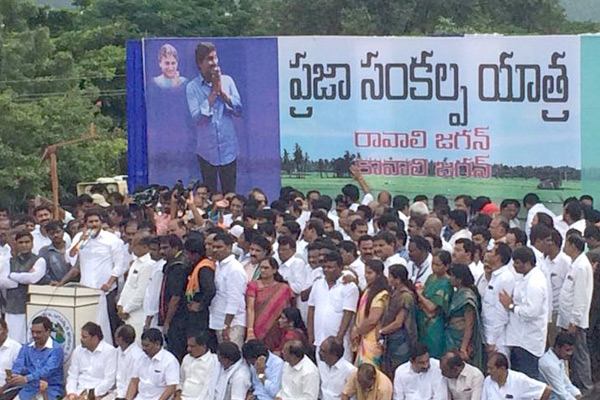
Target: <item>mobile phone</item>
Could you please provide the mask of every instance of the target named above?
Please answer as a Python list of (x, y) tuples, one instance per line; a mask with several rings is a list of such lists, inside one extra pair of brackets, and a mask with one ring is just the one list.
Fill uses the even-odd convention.
[(7, 379), (11, 379), (12, 377), (12, 370), (10, 369), (5, 369), (5, 374)]

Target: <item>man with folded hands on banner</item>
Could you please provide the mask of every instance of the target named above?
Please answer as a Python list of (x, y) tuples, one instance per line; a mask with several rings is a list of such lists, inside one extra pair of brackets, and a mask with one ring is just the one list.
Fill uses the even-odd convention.
[(196, 62), (201, 74), (190, 82), (186, 88), (188, 106), (197, 134), (197, 152), (204, 182), (212, 193), (217, 192), (217, 174), (220, 178), (222, 193), (235, 192), (236, 184), (236, 160), (239, 154), (239, 146), (233, 122), (233, 117), (240, 117), (242, 112), (242, 103), (236, 86), (232, 78), (227, 75), (222, 75), (216, 50), (213, 43), (202, 42), (196, 46)]
[(97, 323), (101, 326), (103, 331), (112, 333), (106, 335), (106, 340), (109, 344), (113, 344), (112, 334), (116, 330), (120, 323), (116, 307), (117, 287), (116, 283), (118, 278), (124, 275), (124, 268), (122, 242), (117, 236), (110, 232), (102, 229), (102, 221), (101, 210), (91, 209), (86, 212), (85, 217), (86, 228), (75, 236), (73, 240), (73, 246), (67, 251), (72, 266), (79, 260), (79, 268), (72, 268), (59, 284), (67, 282), (74, 276), (80, 273), (80, 284), (87, 287), (104, 291), (100, 299), (98, 310)]

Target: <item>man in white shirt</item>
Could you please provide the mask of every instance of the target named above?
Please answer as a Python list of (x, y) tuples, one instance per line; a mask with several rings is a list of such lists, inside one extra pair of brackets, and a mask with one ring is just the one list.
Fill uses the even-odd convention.
[(344, 196), (346, 202), (349, 206), (349, 210), (356, 211), (360, 205), (366, 205), (375, 200), (361, 172), (356, 166), (352, 165), (350, 168), (350, 172), (353, 177), (356, 181), (361, 187), (365, 193), (364, 197), (360, 203), (359, 202), (360, 193), (358, 188), (353, 184), (349, 184), (345, 185), (342, 189), (342, 193)]
[(22, 345), (15, 340), (8, 337), (8, 332), (9, 332), (7, 324), (5, 320), (0, 318), (0, 395), (2, 394), (6, 381), (6, 370), (11, 370), (14, 362), (18, 355)]
[(245, 400), (251, 387), (251, 380), (249, 368), (242, 356), (239, 347), (234, 343), (229, 341), (225, 341), (219, 344), (217, 352), (219, 362), (218, 375), (215, 391), (214, 400)]
[(493, 242), (494, 243), (506, 242), (506, 236), (508, 232), (511, 227), (508, 221), (504, 218), (499, 215), (495, 215), (492, 220), (489, 227), (489, 232)]
[(46, 264), (45, 260), (32, 253), (33, 241), (32, 235), (27, 231), (20, 231), (15, 235), (16, 243), (16, 256), (11, 258), (9, 268), (6, 268), (0, 279), (0, 288), (6, 290), (5, 297), (6, 301), (5, 312), (5, 320), (10, 327), (9, 336), (13, 339), (20, 343), (25, 343), (27, 338), (26, 315), (26, 309), (28, 285), (37, 283), (45, 276), (46, 270)]
[[(298, 254), (297, 243), (291, 235), (285, 235), (279, 237), (278, 253), (281, 261), (279, 271), (282, 276), (288, 283), (293, 292), (296, 294), (296, 306), (301, 313), (303, 321), (307, 321), (308, 307), (307, 301), (309, 292), (312, 285), (312, 275), (313, 271), (311, 267), (307, 262), (308, 257), (304, 258)], [(310, 252), (306, 249), (307, 256)], [(315, 246), (311, 244), (310, 247)]]
[(233, 222), (241, 220), (243, 208), (244, 207), (245, 199), (242, 195), (236, 195), (232, 197), (229, 203), (229, 209), (230, 213), (224, 215), (223, 220), (224, 224), (229, 228)]
[(433, 257), (431, 253), (431, 245), (423, 236), (415, 235), (410, 237), (410, 242), (408, 246), (409, 257), (409, 261), (407, 269), (409, 277), (414, 284), (421, 283), (419, 284), (424, 284), (429, 276), (432, 274), (432, 263)]
[(572, 384), (566, 371), (565, 362), (571, 358), (576, 341), (575, 337), (565, 332), (561, 332), (557, 336), (553, 346), (539, 359), (539, 369), (542, 380), (548, 384), (553, 390), (549, 400), (573, 400), (581, 398), (581, 391)]
[(553, 296), (554, 298), (550, 272), (546, 267), (544, 257), (544, 253), (547, 243), (551, 241), (552, 233), (552, 229), (543, 224), (539, 223), (532, 227), (528, 246), (533, 252), (535, 256), (536, 264), (544, 274), (546, 278), (548, 293), (549, 293), (548, 300), (549, 324), (551, 325), (553, 311)]
[(310, 276), (311, 270), (304, 260), (296, 255), (296, 242), (292, 236), (280, 236), (278, 239), (278, 247), (277, 251), (281, 262), (278, 271), (285, 281), (287, 281), (291, 289), (297, 297), (298, 303), (300, 302), (300, 294), (305, 289), (305, 285)]
[(440, 368), (439, 361), (429, 357), (428, 348), (424, 345), (419, 343), (411, 349), (410, 361), (401, 365), (396, 369), (394, 377), (394, 400), (448, 400), (448, 389)]
[(319, 349), (319, 357), (324, 364), (323, 368), (319, 368), (321, 384), (321, 400), (339, 400), (349, 377), (357, 368), (350, 362), (343, 358), (344, 352), (344, 348), (342, 344), (337, 341), (335, 337), (331, 336), (323, 341)]
[(235, 258), (232, 252), (233, 239), (227, 233), (216, 233), (212, 243), (212, 251), (216, 264), (215, 279), (216, 293), (210, 305), (209, 328), (216, 331), (218, 342), (231, 341), (241, 347), (244, 342), (246, 319), (246, 306), (245, 297), (247, 282), (247, 275), (242, 265)]
[(486, 253), (484, 261), (491, 270), (491, 275), (488, 283), (485, 289), (481, 295), (482, 299), (482, 316), (484, 339), (488, 352), (499, 351), (507, 355), (509, 354), (506, 345), (506, 331), (509, 321), (509, 313), (500, 302), (499, 298), (499, 294), (503, 292), (512, 295), (515, 284), (515, 276), (510, 270), (507, 264), (510, 262), (512, 252), (509, 246), (504, 243), (497, 243), (490, 252)]
[(123, 261), (123, 242), (114, 234), (102, 229), (102, 218), (100, 210), (92, 209), (86, 212), (85, 217), (86, 228), (73, 238), (73, 244), (68, 251), (69, 260), (73, 266), (79, 265), (79, 268), (73, 267), (61, 282), (66, 282), (78, 274), (80, 275), (80, 284), (93, 289), (101, 289), (104, 293), (100, 300), (98, 315), (98, 322), (104, 332), (107, 332), (106, 341), (112, 345), (112, 334), (119, 325), (119, 319), (116, 308), (117, 287), (116, 281), (126, 273)]
[(585, 247), (585, 240), (577, 234), (572, 234), (567, 237), (565, 242), (564, 251), (573, 261), (564, 282), (560, 293), (557, 326), (576, 336), (577, 341), (570, 364), (572, 381), (584, 394), (592, 388), (590, 358), (588, 349), (586, 332), (589, 327), (589, 320), (594, 280), (592, 267), (587, 257), (584, 253)]
[(460, 264), (467, 265), (476, 283), (484, 272), (483, 263), (474, 261), (475, 255), (475, 243), (469, 239), (458, 239), (455, 244), (452, 254), (452, 262), (455, 264)]
[(453, 248), (457, 240), (462, 238), (471, 239), (471, 232), (467, 229), (468, 223), (468, 217), (466, 211), (456, 209), (451, 211), (448, 215), (448, 226), (450, 227), (452, 234), (448, 241), (448, 242)]
[(545, 351), (545, 346), (547, 337), (548, 315), (548, 286), (545, 275), (535, 264), (536, 260), (533, 251), (526, 246), (513, 250), (513, 264), (516, 272), (523, 275), (523, 279), (517, 279), (512, 297), (504, 291), (500, 293), (500, 302), (510, 312), (509, 321), (506, 332), (506, 343), (510, 348), (511, 367), (515, 370), (524, 373), (533, 379), (539, 379), (538, 361)]
[(141, 336), (145, 324), (146, 316), (144, 312), (143, 303), (146, 293), (146, 289), (150, 278), (154, 271), (155, 262), (152, 258), (150, 252), (150, 244), (152, 239), (149, 236), (143, 237), (139, 234), (132, 240), (132, 248), (134, 256), (134, 260), (129, 270), (126, 281), (117, 304), (118, 314), (122, 321), (134, 327), (139, 338), (138, 343), (141, 343)]
[[(31, 232), (33, 237), (33, 247), (32, 252), (37, 255), (42, 247), (50, 245), (52, 242), (45, 229), (46, 225), (52, 220), (52, 207), (49, 205), (43, 204), (34, 208), (34, 216), (36, 224), (35, 229)], [(71, 244), (71, 238), (67, 233), (63, 231), (63, 238), (66, 243), (66, 248), (69, 248)]]
[(351, 224), (350, 225), (350, 236), (352, 241), (357, 242), (360, 237), (369, 233), (369, 229), (368, 225), (366, 221), (360, 218), (353, 220)]
[(320, 380), (318, 368), (314, 364), (304, 353), (303, 344), (297, 340), (285, 342), (283, 350), (283, 357), (285, 361), (282, 372), (281, 389), (274, 400), (317, 400), (319, 395)]
[(145, 330), (151, 327), (158, 328), (158, 319), (160, 298), (160, 294), (163, 278), (163, 269), (167, 261), (161, 257), (160, 250), (160, 241), (158, 237), (153, 237), (150, 243), (150, 254), (152, 259), (155, 263), (152, 269), (152, 273), (148, 281), (143, 301), (143, 309), (145, 317)]
[(548, 334), (548, 342), (553, 343), (557, 333), (556, 325), (558, 316), (560, 293), (568, 272), (571, 265), (571, 259), (565, 253), (561, 251), (563, 240), (559, 232), (555, 229), (551, 229), (550, 236), (544, 239), (544, 248), (543, 253), (544, 257), (542, 266), (546, 275), (550, 277), (550, 283), (552, 290), (552, 317), (549, 323)]
[(518, 216), (521, 206), (519, 201), (515, 199), (504, 199), (500, 204), (500, 215), (509, 221), (509, 228), (516, 228), (514, 227), (520, 228), (520, 223), (518, 219)]
[(480, 400), (483, 386), (484, 377), (481, 371), (477, 368), (464, 362), (458, 353), (452, 351), (447, 353), (440, 359), (440, 367), (443, 375), (447, 380), (448, 388), (452, 400)]
[(307, 223), (302, 233), (302, 239), (297, 244), (297, 253), (301, 258), (306, 259), (307, 257), (307, 246), (313, 243), (318, 238), (323, 237), (325, 233), (323, 223), (320, 219), (315, 218), (311, 218)]
[(504, 400), (508, 399), (515, 400), (548, 400), (551, 393), (550, 387), (543, 383), (533, 379), (522, 373), (508, 369), (508, 358), (503, 353), (492, 353), (489, 357), (487, 365), (489, 375), (485, 378), (481, 400)]
[(529, 193), (524, 197), (523, 201), (523, 205), (527, 212), (526, 226), (525, 231), (528, 237), (529, 236), (534, 216), (539, 212), (545, 213), (555, 219), (556, 215), (542, 204), (540, 200), (538, 195), (534, 193)]
[(577, 230), (583, 237), (586, 226), (586, 221), (584, 218), (583, 210), (581, 204), (576, 200), (566, 204), (563, 210), (563, 219), (568, 225), (567, 232), (572, 229)]
[(442, 245), (442, 250), (452, 253), (453, 249), (451, 245), (441, 236), (443, 225), (442, 221), (438, 218), (433, 216), (429, 216), (426, 220), (423, 227), (423, 236), (433, 241), (440, 240)]
[(273, 400), (274, 398), (281, 389), (281, 380), (284, 361), (278, 356), (268, 351), (264, 343), (257, 339), (253, 339), (246, 342), (243, 347), (242, 352), (243, 356), (250, 368), (252, 387), (252, 394), (256, 400)]
[[(344, 284), (342, 274), (342, 265), (341, 256), (336, 252), (329, 252), (322, 258), (323, 271), (325, 278), (316, 280), (312, 287), (308, 303), (309, 307), (308, 316), (308, 331), (309, 341), (318, 348), (327, 337), (334, 336), (345, 345), (345, 357), (348, 361), (352, 361), (352, 352), (350, 346), (349, 328), (355, 314), (359, 297), (358, 287), (353, 282)], [(322, 368), (322, 363), (317, 356), (318, 368)]]
[(379, 258), (384, 264), (384, 273), (387, 278), (388, 274), (388, 270), (391, 265), (399, 264), (407, 267), (407, 263), (406, 260), (396, 253), (396, 237), (391, 231), (380, 231), (373, 239), (373, 248), (375, 256)]
[(217, 355), (213, 353), (209, 350), (210, 337), (208, 331), (202, 331), (187, 336), (187, 350), (188, 354), (183, 358), (180, 371), (180, 383), (174, 399), (178, 400), (211, 399), (214, 394), (219, 371), (219, 363)]
[(365, 268), (366, 263), (374, 257), (373, 250), (374, 247), (373, 242), (373, 237), (369, 235), (364, 235), (358, 238), (357, 245), (357, 255), (355, 259), (347, 267), (354, 272), (358, 278), (358, 285), (361, 290), (366, 289)]
[(152, 328), (145, 331), (142, 336), (142, 346), (143, 350), (146, 355), (141, 361), (135, 364), (126, 398), (128, 400), (169, 400), (174, 394), (180, 381), (179, 370), (179, 364), (176, 357), (171, 353), (163, 348), (163, 335), (158, 329)]
[(457, 210), (461, 210), (465, 212), (468, 218), (472, 215), (472, 211), (473, 205), (474, 202), (472, 197), (471, 196), (462, 194), (455, 197), (454, 202), (454, 209)]
[(409, 208), (410, 200), (406, 196), (402, 195), (397, 195), (393, 197), (392, 205), (394, 209), (398, 212), (398, 216), (404, 224), (406, 230), (408, 226), (409, 220)]
[(117, 351), (117, 363), (116, 382), (115, 399), (123, 399), (126, 397), (128, 388), (133, 374), (134, 368), (140, 363), (144, 361), (146, 357), (140, 346), (135, 343), (136, 334), (134, 328), (129, 325), (122, 325), (117, 330), (115, 334), (115, 339), (118, 346)]
[(117, 364), (117, 350), (103, 340), (103, 334), (100, 326), (92, 322), (88, 322), (82, 326), (81, 335), (81, 345), (77, 346), (72, 355), (68, 372), (66, 386), (67, 400), (76, 400), (81, 392), (93, 389), (98, 397), (103, 397), (113, 388), (115, 384)]
[(418, 203), (414, 203), (412, 207), (408, 224), (406, 231), (409, 236), (418, 235), (423, 235), (423, 229), (427, 218), (427, 214), (422, 214), (412, 210), (415, 209), (427, 209), (427, 206), (420, 202), (416, 202)]

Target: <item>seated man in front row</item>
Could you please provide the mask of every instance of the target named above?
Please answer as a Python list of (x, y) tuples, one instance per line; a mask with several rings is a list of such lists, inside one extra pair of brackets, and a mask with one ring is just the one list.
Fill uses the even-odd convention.
[(356, 398), (363, 399), (392, 400), (393, 390), (393, 385), (389, 378), (382, 372), (378, 370), (371, 364), (365, 363), (360, 366), (356, 372), (356, 370), (351, 373), (341, 395), (341, 400), (347, 400)]
[(52, 323), (46, 316), (38, 316), (32, 321), (31, 332), (34, 341), (22, 347), (12, 369), (12, 377), (6, 381), (9, 386), (23, 386), (19, 391), (17, 399), (21, 400), (42, 399), (40, 388), (44, 389), (45, 394), (48, 399), (62, 398), (63, 392), (63, 348), (50, 337)]
[(418, 344), (411, 349), (410, 360), (397, 368), (395, 372), (393, 385), (394, 387), (394, 400), (448, 400), (448, 394), (447, 385), (442, 374), (439, 361), (429, 356), (429, 351), (426, 345), (422, 344)]
[(570, 359), (573, 353), (576, 342), (575, 336), (565, 332), (560, 332), (556, 338), (553, 347), (549, 349), (539, 360), (539, 369), (542, 380), (551, 387), (551, 391), (550, 400), (574, 399), (580, 399), (582, 395), (579, 389), (572, 384), (567, 373), (566, 368), (565, 361)]
[(81, 345), (76, 347), (71, 358), (71, 362), (68, 372), (66, 388), (67, 395), (65, 400), (75, 400), (80, 398), (79, 394), (92, 389), (97, 397), (103, 397), (112, 389), (115, 383), (117, 364), (117, 350), (112, 346), (103, 340), (103, 333), (100, 326), (92, 322), (88, 322), (82, 327), (81, 334)]
[(551, 388), (544, 383), (540, 382), (529, 377), (523, 373), (515, 371), (509, 369), (509, 363), (507, 357), (501, 353), (497, 352), (491, 354), (487, 363), (488, 375), (485, 379), (481, 399), (484, 400), (502, 400), (506, 399), (521, 400), (537, 399), (538, 400), (548, 400), (551, 393)]
[(126, 398), (128, 400), (166, 400), (171, 398), (176, 392), (177, 386), (180, 382), (179, 365), (177, 358), (167, 350), (163, 348), (163, 334), (157, 328), (151, 328), (142, 333), (142, 348), (146, 356), (133, 367), (133, 371)]

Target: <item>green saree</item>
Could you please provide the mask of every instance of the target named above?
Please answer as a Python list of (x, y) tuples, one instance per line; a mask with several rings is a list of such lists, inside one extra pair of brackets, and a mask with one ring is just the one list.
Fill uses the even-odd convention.
[(463, 287), (453, 293), (448, 312), (448, 322), (446, 328), (446, 350), (460, 350), (466, 325), (464, 317), (466, 312), (470, 310), (474, 310), (475, 319), (473, 331), (468, 349), (468, 354), (470, 358), (470, 363), (478, 368), (482, 368), (482, 343), (480, 313), (480, 302), (478, 297), (472, 289)]
[(430, 319), (422, 309), (416, 309), (416, 317), (420, 341), (428, 347), (430, 356), (438, 359), (445, 353), (445, 329), (446, 321), (452, 288), (450, 283), (450, 279), (446, 276), (440, 278), (433, 274), (428, 277), (423, 289), (423, 295), (429, 300), (437, 306), (437, 314)]

